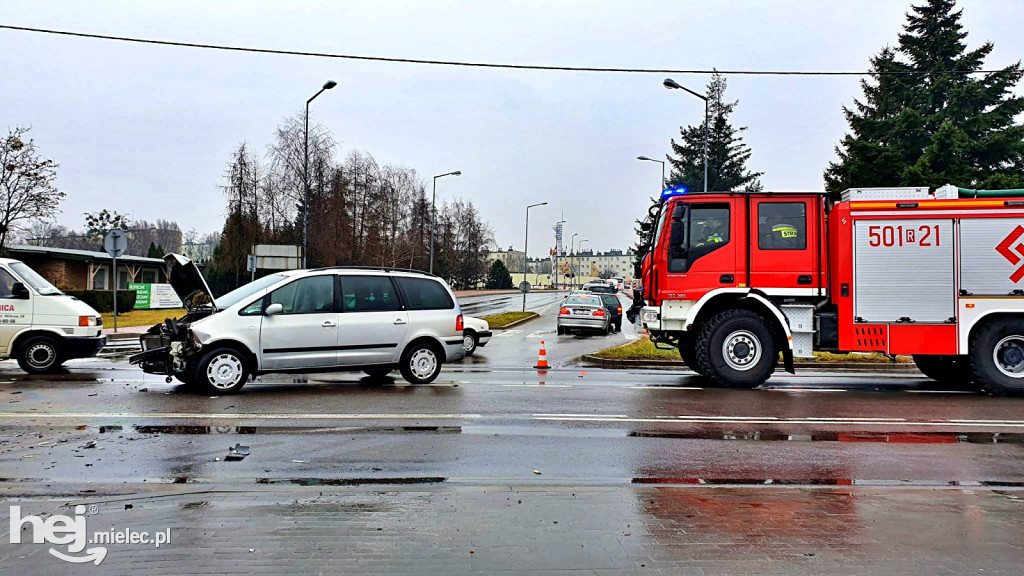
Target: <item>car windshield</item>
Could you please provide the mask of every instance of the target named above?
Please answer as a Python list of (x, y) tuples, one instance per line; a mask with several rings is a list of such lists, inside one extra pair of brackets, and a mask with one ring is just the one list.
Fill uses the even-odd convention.
[(225, 309), (274, 284), (288, 277), (282, 274), (273, 274), (258, 279), (240, 287), (216, 299), (215, 302), (217, 309), (221, 310)]
[(567, 298), (565, 304), (574, 305), (591, 305), (595, 306), (600, 305), (597, 295), (592, 296), (590, 295), (580, 294), (578, 295), (572, 295)]
[(58, 295), (63, 293), (43, 277), (26, 265), (20, 262), (10, 264), (10, 267), (22, 280), (25, 284), (29, 286), (41, 295)]
[(618, 306), (620, 303), (617, 296), (611, 294), (607, 294), (602, 296), (603, 303), (607, 306)]

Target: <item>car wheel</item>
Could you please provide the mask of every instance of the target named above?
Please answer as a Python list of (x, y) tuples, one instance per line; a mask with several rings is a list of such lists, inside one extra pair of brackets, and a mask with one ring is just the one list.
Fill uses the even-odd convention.
[(621, 321), (615, 323), (614, 328), (615, 332), (621, 332)]
[(1019, 319), (1009, 318), (1000, 318), (988, 322), (973, 334), (970, 345), (970, 357), (973, 374), (978, 383), (988, 392), (1001, 395), (1017, 395), (1024, 394), (1024, 327)]
[(400, 371), (404, 379), (413, 384), (427, 384), (436, 379), (440, 372), (442, 363), (441, 355), (437, 348), (427, 343), (419, 343), (410, 347), (403, 353), (400, 364)]
[(34, 336), (26, 340), (22, 346), (17, 358), (18, 365), (26, 372), (32, 374), (40, 374), (56, 372), (63, 362), (61, 347), (57, 340), (48, 336)]
[(772, 333), (765, 319), (755, 312), (741, 309), (733, 309), (720, 312), (707, 321), (701, 330), (695, 344), (696, 358), (701, 373), (723, 386), (738, 388), (754, 388), (764, 383), (771, 375), (774, 370), (778, 354)]
[(478, 343), (478, 338), (474, 331), (466, 330), (468, 331), (464, 331), (463, 340), (463, 345), (467, 356), (472, 355), (476, 350)]
[(680, 356), (683, 361), (690, 369), (699, 374), (702, 374), (697, 361), (695, 348), (691, 340), (690, 346), (682, 345), (679, 348)]
[(603, 335), (609, 335), (612, 331), (612, 324), (609, 322), (603, 329)]
[(196, 365), (195, 379), (196, 383), (203, 391), (216, 395), (236, 393), (244, 386), (249, 377), (250, 371), (244, 356), (236, 350), (231, 348), (217, 348), (206, 353)]

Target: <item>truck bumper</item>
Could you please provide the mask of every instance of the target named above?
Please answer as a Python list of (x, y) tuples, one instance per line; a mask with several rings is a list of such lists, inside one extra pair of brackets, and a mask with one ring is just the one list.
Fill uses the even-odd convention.
[(93, 357), (106, 345), (106, 336), (97, 336), (95, 337), (65, 337), (64, 342), (64, 348), (68, 359)]

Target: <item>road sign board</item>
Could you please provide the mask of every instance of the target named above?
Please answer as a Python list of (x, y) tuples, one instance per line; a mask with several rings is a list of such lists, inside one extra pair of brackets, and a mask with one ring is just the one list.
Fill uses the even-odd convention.
[(246, 270), (250, 272), (254, 272), (257, 267), (257, 256), (254, 254), (248, 254), (247, 257), (247, 266)]
[(116, 228), (108, 231), (104, 238), (104, 249), (111, 257), (116, 258), (124, 255), (127, 248), (127, 237), (124, 231)]
[(524, 281), (519, 284), (519, 290), (524, 293), (529, 292), (531, 288), (531, 285), (526, 281)]

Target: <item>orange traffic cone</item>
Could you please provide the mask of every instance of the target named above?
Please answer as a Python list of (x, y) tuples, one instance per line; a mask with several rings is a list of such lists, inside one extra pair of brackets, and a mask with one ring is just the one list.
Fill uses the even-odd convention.
[(540, 344), (540, 348), (537, 363), (534, 369), (545, 370), (550, 367), (546, 358), (545, 342), (542, 340)]

